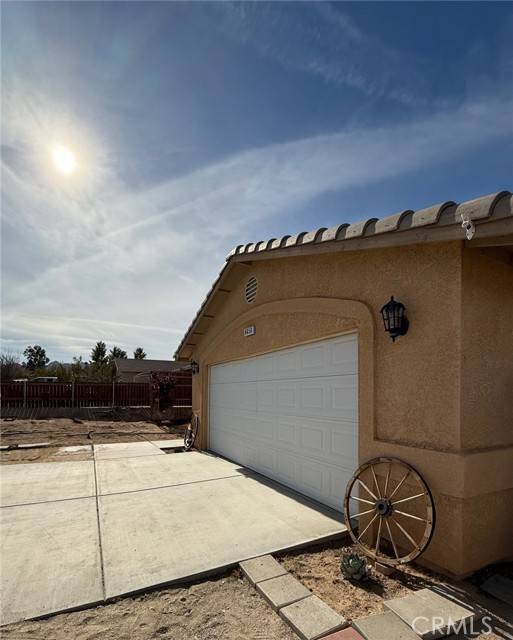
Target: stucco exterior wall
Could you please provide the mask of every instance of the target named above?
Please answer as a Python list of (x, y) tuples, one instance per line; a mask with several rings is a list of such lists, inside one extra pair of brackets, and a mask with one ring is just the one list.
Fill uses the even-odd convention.
[(513, 445), (513, 268), (508, 254), (500, 249), (469, 249), (463, 252), (462, 275), (462, 349), (461, 444), (465, 450), (486, 449)]
[[(462, 365), (462, 309), (465, 279), (473, 267), (479, 271), (460, 241), (264, 260), (237, 266), (228, 291), (224, 291), (206, 330), (197, 339), (192, 358), (200, 362), (200, 374), (193, 379), (193, 409), (201, 414), (200, 446), (208, 447), (208, 367), (213, 364), (242, 358), (351, 331), (359, 333), (359, 456), (361, 462), (378, 455), (388, 455), (402, 458), (417, 468), (427, 481), (434, 495), (438, 516), (435, 536), (424, 558), (426, 562), (456, 575), (467, 574), (487, 562), (513, 555), (511, 544), (503, 540), (496, 549), (478, 550), (483, 541), (463, 528), (475, 515), (469, 516), (466, 483), (473, 488), (473, 495), (498, 494), (495, 505), (503, 504), (502, 493), (513, 485), (490, 478), (479, 488), (473, 480), (473, 468), (464, 454), (468, 441), (480, 443), (483, 436), (474, 436), (471, 423), (462, 423), (461, 389), (474, 374)], [(410, 325), (408, 334), (393, 343), (383, 330), (380, 309), (391, 295), (405, 304)], [(246, 304), (243, 288), (251, 275), (258, 279), (258, 294), (253, 304)], [(243, 326), (256, 325), (256, 335), (247, 338), (243, 337)], [(499, 418), (496, 422), (500, 441), (504, 441), (507, 430)], [(473, 306), (473, 300), (465, 298), (464, 305)], [(492, 353), (497, 345), (492, 342), (489, 347)]]
[(490, 563), (498, 558), (513, 557), (513, 546), (511, 534), (513, 530), (513, 267), (509, 253), (500, 248), (464, 249), (462, 259), (461, 429), (461, 447), (465, 454), (465, 494), (472, 497), (463, 515), (464, 525), (463, 532), (469, 565)]

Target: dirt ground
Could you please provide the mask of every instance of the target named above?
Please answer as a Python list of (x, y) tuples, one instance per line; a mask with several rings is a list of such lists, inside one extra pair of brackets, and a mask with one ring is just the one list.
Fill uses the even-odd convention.
[[(138, 596), (122, 598), (112, 603), (80, 611), (53, 616), (46, 619), (22, 622), (3, 627), (1, 631), (2, 639), (17, 640), (144, 640), (158, 638), (166, 640), (292, 640), (297, 638), (241, 575), (240, 570), (234, 570), (226, 575), (186, 586), (157, 590)], [(477, 626), (475, 634), (457, 637), (484, 640), (499, 640), (513, 637), (513, 610), (483, 593), (478, 586), (492, 570), (482, 573), (469, 580), (455, 581), (416, 566), (405, 567), (389, 577), (372, 571), (369, 581), (354, 584), (343, 578), (340, 569), (340, 558), (344, 549), (353, 550), (339, 542), (279, 555), (278, 560), (309, 589), (349, 621), (384, 611), (383, 601), (405, 595), (425, 587), (441, 588), (447, 596), (473, 603), (481, 615), (489, 617), (495, 633), (480, 633)], [(513, 577), (513, 565), (502, 565), (492, 569), (509, 577)]]
[(58, 615), (44, 620), (23, 622), (3, 627), (1, 631), (3, 640), (145, 640), (160, 638), (167, 640), (295, 640), (298, 638), (236, 570), (225, 576), (195, 584), (188, 587), (164, 589), (135, 597), (124, 598), (114, 603), (76, 612)]
[[(183, 437), (185, 425), (158, 425), (151, 422), (141, 421), (132, 422), (99, 420), (89, 421), (75, 421), (65, 418), (42, 420), (1, 420), (0, 425), (0, 444), (12, 447), (21, 444), (49, 443), (54, 446), (29, 449), (13, 449), (0, 452), (0, 464), (88, 460), (92, 454), (90, 444), (173, 439)], [(66, 451), (58, 450), (67, 447), (88, 446), (89, 448)]]
[[(157, 638), (168, 640), (291, 640), (298, 639), (241, 575), (238, 569), (222, 576), (187, 586), (158, 590), (134, 597), (122, 598), (115, 602), (81, 611), (57, 615), (46, 619), (17, 623), (1, 628), (2, 638), (16, 640), (147, 640)], [(294, 575), (317, 595), (349, 621), (384, 611), (383, 600), (404, 595), (425, 587), (443, 587), (446, 593), (462, 600), (468, 599), (478, 606), (480, 613), (492, 618), (495, 633), (457, 636), (482, 640), (502, 640), (513, 636), (512, 610), (479, 590), (478, 583), (486, 577), (482, 574), (470, 580), (453, 581), (418, 567), (405, 567), (389, 578), (373, 571), (371, 580), (356, 585), (344, 579), (340, 572), (340, 556), (345, 547), (340, 543), (332, 543), (282, 555), (277, 558)], [(504, 565), (493, 570), (512, 576), (513, 567)]]
[[(268, 640), (291, 640), (296, 637), (248, 583), (235, 570), (225, 576), (182, 587), (164, 589), (81, 611), (57, 615), (44, 620), (22, 622), (1, 628), (1, 638), (47, 640), (113, 640), (162, 638), (168, 640)], [(349, 621), (384, 611), (384, 600), (402, 596), (425, 587), (441, 588), (447, 596), (474, 603), (482, 616), (489, 616), (496, 633), (460, 637), (469, 637), (487, 640), (513, 638), (513, 610), (482, 592), (478, 585), (493, 572), (501, 573), (513, 579), (513, 564), (492, 567), (465, 581), (454, 581), (417, 566), (403, 567), (388, 577), (373, 570), (369, 581), (354, 584), (343, 578), (340, 569), (341, 554), (346, 547), (340, 541), (326, 544), (280, 555), (278, 560), (308, 588)], [(99, 420), (75, 422), (70, 419), (1, 421), (1, 445), (50, 442), (50, 447), (30, 449), (15, 449), (0, 452), (0, 463), (7, 464), (92, 459), (92, 444), (99, 443), (173, 439), (183, 436), (185, 425), (168, 427), (144, 421), (132, 422)]]
[[(478, 634), (470, 637), (486, 640), (513, 637), (513, 609), (486, 595), (478, 586), (492, 573), (496, 571), (513, 579), (513, 564), (506, 564), (485, 570), (467, 580), (460, 581), (452, 580), (416, 565), (409, 565), (402, 567), (389, 577), (372, 570), (370, 580), (360, 583), (353, 583), (345, 579), (340, 570), (340, 560), (343, 551), (358, 552), (354, 547), (346, 547), (339, 541), (318, 547), (312, 547), (307, 550), (285, 554), (278, 558), (289, 571), (315, 594), (349, 621), (366, 616), (383, 612), (385, 600), (406, 595), (422, 588), (435, 588), (444, 592), (447, 597), (451, 597), (477, 605), (481, 614), (491, 618), (497, 634)], [(511, 635), (503, 635), (503, 631)]]

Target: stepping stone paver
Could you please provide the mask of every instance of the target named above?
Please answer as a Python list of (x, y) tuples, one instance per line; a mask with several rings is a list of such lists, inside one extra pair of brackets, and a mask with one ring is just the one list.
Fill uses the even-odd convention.
[(513, 580), (512, 580), (500, 575), (494, 575), (488, 579), (481, 585), (481, 589), (487, 593), (513, 607)]
[(327, 636), (322, 636), (322, 640), (365, 640), (363, 636), (355, 629), (352, 627), (345, 628), (347, 629), (340, 630)]
[(299, 636), (303, 640), (316, 640), (328, 634), (348, 626), (346, 620), (315, 595), (312, 595), (304, 599), (280, 609), (279, 614), (292, 628)]
[(419, 636), (404, 622), (394, 613), (389, 611), (383, 614), (373, 615), (352, 621), (354, 626), (366, 640), (418, 640)]
[(275, 611), (279, 611), (282, 607), (286, 606), (305, 598), (311, 595), (311, 591), (289, 573), (272, 579), (262, 581), (256, 584), (256, 588), (264, 597)]
[(416, 634), (425, 640), (431, 640), (443, 637), (457, 628), (464, 632), (464, 627), (459, 625), (465, 620), (470, 629), (471, 620), (476, 618), (475, 612), (429, 589), (422, 589), (407, 596), (385, 601), (384, 605), (399, 617), (414, 630)]
[(270, 555), (265, 555), (241, 562), (239, 566), (253, 586), (262, 581), (288, 574), (287, 570)]

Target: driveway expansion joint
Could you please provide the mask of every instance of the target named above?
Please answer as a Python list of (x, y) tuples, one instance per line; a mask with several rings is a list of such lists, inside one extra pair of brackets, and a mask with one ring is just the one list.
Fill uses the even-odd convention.
[(93, 445), (93, 461), (94, 471), (95, 493), (96, 512), (97, 522), (98, 538), (100, 561), (101, 584), (103, 600), (106, 600), (106, 591), (105, 576), (104, 559), (102, 539), (99, 499), (99, 486), (97, 473), (96, 456), (95, 448)]

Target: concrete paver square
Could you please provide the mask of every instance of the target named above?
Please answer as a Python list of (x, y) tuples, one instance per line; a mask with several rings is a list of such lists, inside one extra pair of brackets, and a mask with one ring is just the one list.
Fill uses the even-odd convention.
[(160, 448), (148, 441), (139, 441), (137, 442), (105, 444), (95, 444), (94, 449), (96, 460), (101, 460), (151, 455), (166, 455)]
[[(0, 515), (2, 572), (1, 589), (1, 624), (12, 622), (101, 601), (103, 596), (95, 497), (73, 500), (17, 506), (2, 509)], [(23, 466), (47, 466), (43, 463)], [(67, 466), (74, 463), (63, 463)]]
[[(342, 533), (347, 529), (332, 511), (322, 509), (292, 492), (254, 478), (242, 475), (208, 482), (201, 482), (145, 491), (99, 496), (99, 511), (102, 534), (106, 597), (120, 595), (144, 588), (203, 574), (214, 569), (231, 566), (246, 559)], [(179, 545), (180, 553), (170, 552)]]
[(294, 630), (302, 640), (316, 640), (332, 632), (339, 630), (347, 625), (345, 619), (332, 609), (314, 594), (304, 599), (281, 609), (279, 614)]
[(374, 615), (358, 619), (353, 622), (354, 627), (363, 635), (366, 640), (418, 640), (419, 636), (404, 622), (396, 615), (388, 610), (386, 613)]
[(256, 585), (257, 590), (261, 593), (275, 611), (279, 611), (283, 607), (298, 601), (311, 595), (310, 590), (306, 588), (303, 584), (291, 575), (292, 574), (288, 574), (266, 580), (261, 582)]
[(94, 496), (95, 492), (94, 465), (92, 461), (70, 461), (67, 462), (19, 464), (5, 465), (0, 466), (0, 480), (1, 484), (0, 495), (2, 508), (6, 506)]
[(169, 455), (132, 457), (97, 461), (97, 471), (100, 495), (136, 491), (222, 478), (239, 475), (240, 466), (220, 458), (196, 452)]
[(422, 589), (409, 595), (385, 601), (384, 605), (403, 620), (406, 624), (410, 626), (417, 635), (426, 640), (443, 637), (454, 630), (462, 621), (468, 621), (469, 626), (471, 620), (476, 617), (473, 611), (429, 589)]
[(265, 555), (241, 562), (240, 567), (243, 572), (250, 582), (254, 585), (259, 582), (280, 576), (288, 574), (287, 570), (271, 555)]

